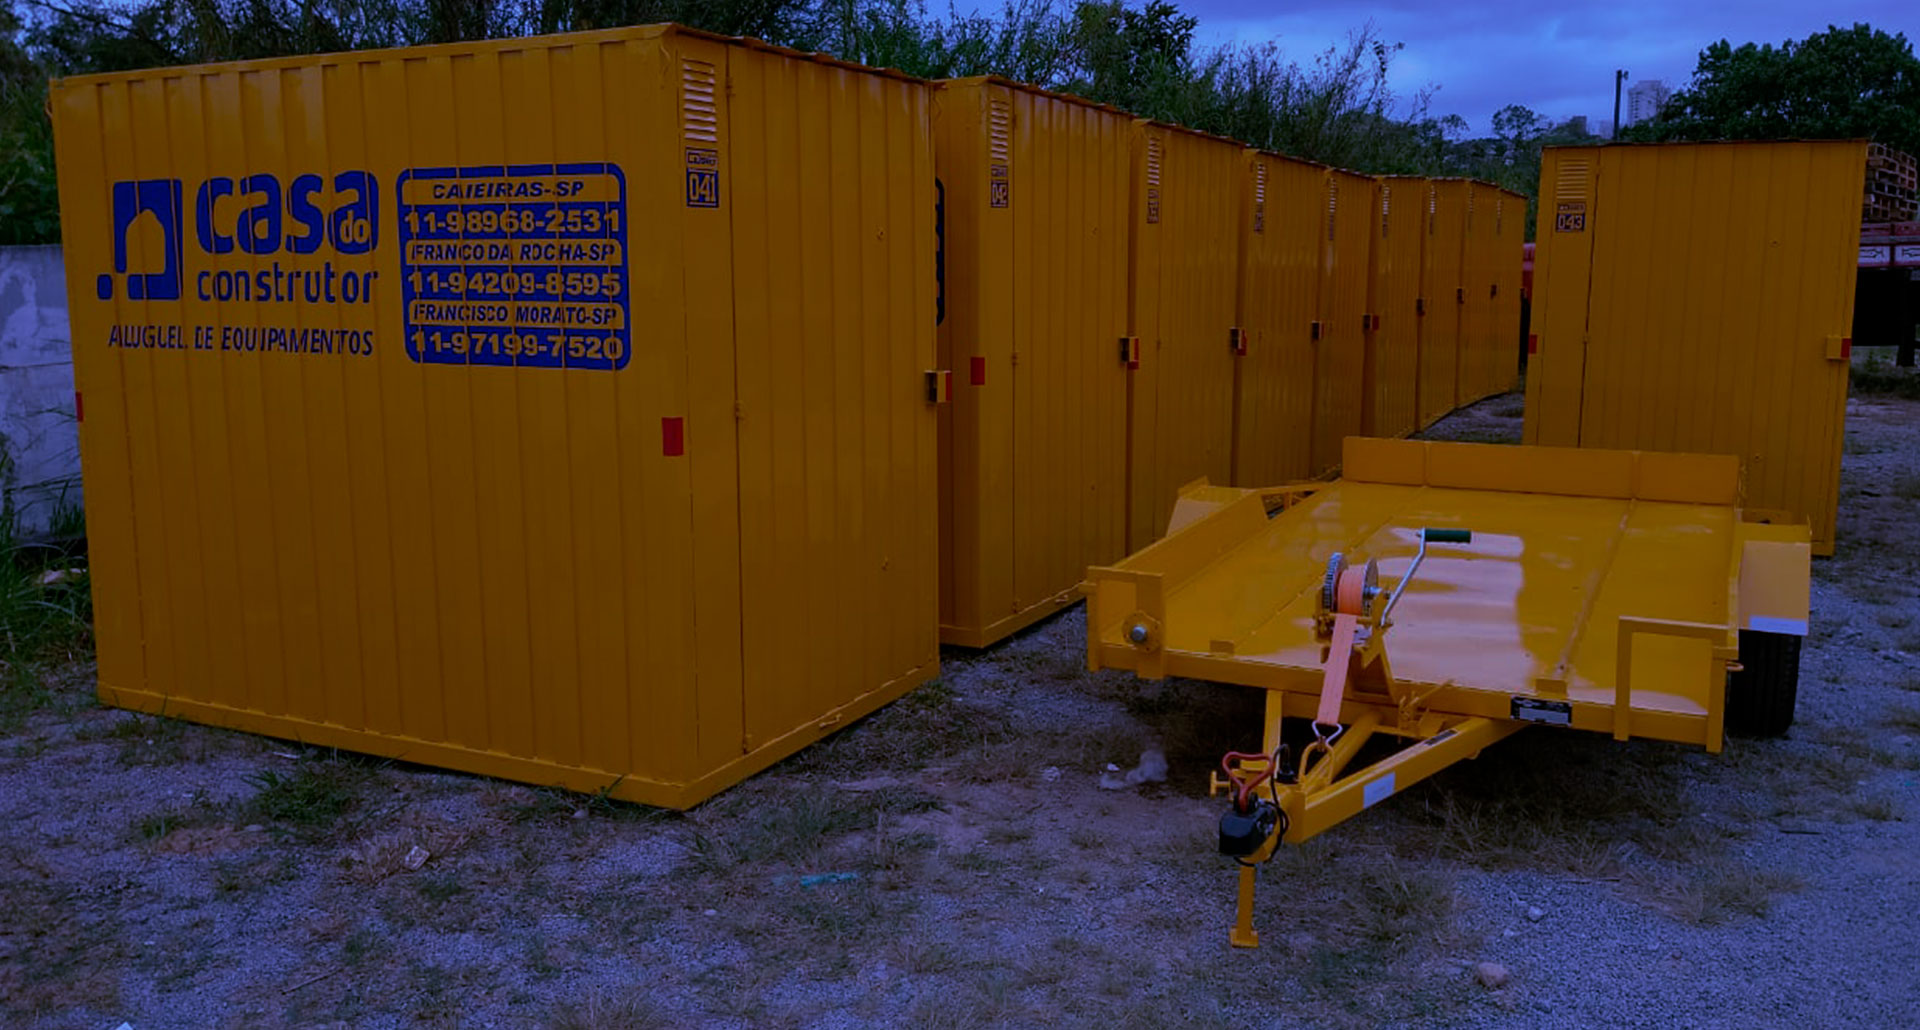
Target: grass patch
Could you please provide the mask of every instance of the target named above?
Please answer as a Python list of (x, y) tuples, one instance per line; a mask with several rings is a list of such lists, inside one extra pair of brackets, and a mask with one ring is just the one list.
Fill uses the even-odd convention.
[(111, 910), (88, 898), (22, 847), (0, 847), (0, 912), (5, 912), (4, 952), (0, 952), (0, 1021), (13, 1026), (34, 1026), (42, 1015), (78, 1006), (109, 1012), (119, 1005), (121, 974), (128, 955), (121, 928)]
[(250, 821), (271, 824), (279, 831), (304, 839), (316, 840), (334, 837), (346, 829), (348, 817), (366, 809), (366, 794), (377, 778), (379, 766), (335, 751), (327, 758), (303, 760), (289, 772), (267, 769), (246, 778), (256, 793), (240, 806), (240, 813)]
[(1399, 811), (1428, 828), (1427, 845), (1441, 855), (1488, 869), (1547, 868), (1587, 876), (1611, 875), (1631, 846), (1659, 856), (1686, 854), (1712, 836), (1698, 818), (1697, 806), (1682, 792), (1677, 748), (1635, 741), (1623, 745), (1597, 737), (1531, 733), (1504, 742), (1474, 761), (1447, 770), (1406, 794)]
[[(90, 584), (85, 570), (69, 571), (69, 559), (59, 549), (25, 543), (18, 538), (12, 511), (0, 509), (0, 731), (15, 730), (31, 713), (53, 706), (62, 696), (49, 683), (61, 667), (91, 659), (93, 646)], [(9, 460), (0, 447), (0, 480)]]
[(845, 730), (816, 744), (784, 763), (781, 770), (821, 773), (838, 778), (865, 777), (880, 772), (916, 771), (960, 755), (973, 753), (1008, 740), (1013, 734), (1007, 714), (964, 699), (944, 680), (935, 679)]
[(1900, 732), (1912, 734), (1920, 734), (1920, 706), (1909, 704), (1897, 704), (1889, 707), (1882, 719), (1883, 724), (1890, 729)]
[(1718, 925), (1743, 916), (1764, 917), (1769, 911), (1775, 894), (1801, 889), (1802, 883), (1797, 877), (1771, 870), (1759, 869), (1729, 858), (1719, 857), (1689, 866), (1680, 872), (1636, 870), (1627, 876), (1630, 884), (1680, 921), (1693, 925)]
[(654, 1030), (672, 1025), (655, 1004), (637, 994), (624, 994), (616, 997), (594, 992), (581, 1001), (564, 1003), (556, 1007), (543, 1023), (545, 1030)]
[[(746, 866), (774, 863), (808, 869), (831, 855), (845, 864), (885, 870), (903, 865), (907, 855), (932, 848), (934, 840), (923, 832), (889, 833), (888, 825), (899, 817), (939, 809), (943, 803), (933, 795), (908, 786), (861, 792), (822, 785), (803, 785), (797, 788), (781, 786), (777, 798), (738, 789), (701, 808), (690, 818), (694, 825), (689, 844), (689, 860), (680, 868), (698, 876), (726, 875)], [(843, 843), (854, 834), (865, 835), (866, 851), (848, 853)]]
[(300, 870), (298, 860), (292, 854), (282, 854), (275, 856), (261, 856), (220, 860), (213, 864), (213, 886), (217, 896), (233, 899), (242, 898), (297, 880)]
[(177, 830), (198, 828), (221, 824), (226, 821), (227, 814), (221, 806), (215, 804), (203, 793), (195, 793), (185, 804), (173, 805), (143, 815), (136, 819), (131, 828), (131, 835), (136, 841), (156, 845)]
[(1882, 796), (1857, 796), (1847, 799), (1847, 810), (1861, 819), (1880, 822), (1899, 821), (1901, 817), (1897, 808), (1891, 800)]
[(1878, 349), (1872, 349), (1863, 360), (1854, 363), (1851, 370), (1851, 391), (1856, 394), (1898, 397), (1908, 399), (1920, 399), (1920, 370), (1898, 367)]

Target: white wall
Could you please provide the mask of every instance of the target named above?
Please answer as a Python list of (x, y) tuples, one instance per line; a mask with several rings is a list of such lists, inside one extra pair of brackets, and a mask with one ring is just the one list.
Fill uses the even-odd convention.
[(66, 293), (61, 247), (55, 246), (0, 247), (0, 444), (9, 460), (0, 471), (0, 491), (13, 506), (25, 531), (42, 531), (59, 503), (78, 505), (81, 499), (77, 429), (74, 417), (74, 385)]

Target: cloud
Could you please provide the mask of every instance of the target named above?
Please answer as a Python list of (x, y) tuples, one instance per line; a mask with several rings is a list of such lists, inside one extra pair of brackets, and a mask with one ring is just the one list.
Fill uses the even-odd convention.
[(1476, 132), (1486, 132), (1493, 112), (1510, 103), (1521, 103), (1557, 120), (1581, 114), (1600, 122), (1612, 117), (1613, 69), (1629, 70), (1628, 83), (1657, 78), (1677, 87), (1688, 81), (1700, 50), (1715, 40), (1778, 42), (1824, 30), (1829, 25), (1864, 21), (1886, 31), (1920, 37), (1920, 6), (1906, 0), (1820, 4), (1725, 0), (1680, 3), (1633, 0), (1552, 6), (1508, 0), (1484, 0), (1474, 3), (1420, 3), (1402, 0), (1362, 5), (1328, 0), (1273, 0), (1253, 4), (1216, 0), (1175, 0), (1183, 10), (1201, 20), (1196, 40), (1203, 45), (1277, 40), (1287, 58), (1306, 64), (1322, 50), (1345, 43), (1353, 31), (1370, 22), (1381, 39), (1404, 44), (1391, 71), (1392, 88), (1403, 98), (1433, 87), (1432, 112), (1462, 114)]

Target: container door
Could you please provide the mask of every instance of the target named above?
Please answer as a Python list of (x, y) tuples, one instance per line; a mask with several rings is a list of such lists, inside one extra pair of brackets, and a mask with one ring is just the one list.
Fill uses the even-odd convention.
[(1242, 149), (1231, 143), (1145, 124), (1139, 130), (1136, 209), (1135, 322), (1143, 351), (1130, 388), (1130, 549), (1142, 548), (1164, 534), (1180, 486), (1202, 476), (1220, 484), (1231, 480), (1234, 357), (1231, 334), (1238, 274), (1239, 179)]
[(1126, 366), (1117, 357), (1118, 340), (1126, 334), (1128, 194), (1130, 120), (1108, 111), (1023, 91), (1012, 91), (1009, 190), (1002, 196), (1012, 219), (1012, 247), (1000, 273), (1009, 275), (1013, 290), (1011, 349), (988, 374), (1009, 383), (1011, 394), (1010, 590), (996, 617), (1015, 617), (1058, 599), (1078, 598), (1074, 590), (1090, 565), (1106, 564), (1126, 555)]
[(1420, 406), (1422, 427), (1428, 426), (1453, 410), (1459, 401), (1458, 368), (1464, 294), (1462, 269), (1465, 222), (1466, 183), (1452, 181), (1435, 181), (1429, 202), (1426, 244), (1423, 331), (1421, 355)]
[(1743, 459), (1747, 506), (1783, 510), (1811, 518), (1816, 547), (1831, 550), (1848, 367), (1843, 339), (1849, 335), (1859, 223), (1852, 205), (1864, 163), (1859, 144), (1765, 144), (1603, 149), (1599, 164), (1608, 217), (1591, 228), (1594, 256), (1579, 445), (1732, 454)]
[(1339, 467), (1344, 439), (1361, 433), (1365, 388), (1366, 319), (1370, 252), (1377, 204), (1371, 179), (1342, 172), (1328, 172), (1323, 179), (1324, 217), (1320, 235), (1325, 271), (1321, 283), (1319, 311), (1320, 331), (1315, 346), (1315, 389), (1312, 472), (1318, 476)]
[(1548, 446), (1578, 446), (1581, 442), (1580, 428), (1583, 380), (1588, 331), (1589, 292), (1595, 234), (1601, 222), (1598, 153), (1595, 148), (1553, 148), (1543, 153), (1542, 192), (1536, 223), (1535, 281), (1529, 342), (1529, 362), (1524, 443)]
[(924, 375), (935, 359), (934, 184), (930, 99), (921, 84), (741, 48), (731, 51), (729, 136), (736, 169), (730, 204), (736, 284), (740, 455), (741, 643), (744, 650), (744, 749), (794, 749), (922, 681), (938, 667), (936, 416)]
[(1323, 185), (1321, 167), (1273, 155), (1254, 153), (1249, 160), (1243, 234), (1245, 242), (1239, 324), (1246, 341), (1237, 362), (1233, 484), (1241, 487), (1261, 487), (1305, 479), (1311, 475), (1314, 383), (1314, 335), (1322, 270)]
[[(957, 632), (976, 631), (1008, 615), (1014, 590), (1013, 534), (1016, 518), (1013, 489), (1014, 433), (1013, 335), (1014, 285), (1010, 173), (1011, 91), (1004, 86), (973, 82), (948, 86), (937, 95), (937, 150), (943, 216), (944, 312), (939, 329), (942, 350), (939, 368), (955, 370), (951, 402), (940, 407), (942, 459), (942, 551), (947, 557), (941, 578), (941, 624)], [(964, 637), (961, 643), (985, 642)]]

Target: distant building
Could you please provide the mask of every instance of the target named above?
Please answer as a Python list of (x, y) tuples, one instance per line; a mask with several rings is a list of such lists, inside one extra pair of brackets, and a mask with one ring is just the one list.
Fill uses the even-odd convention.
[(1673, 92), (1664, 82), (1648, 79), (1635, 84), (1627, 91), (1627, 110), (1622, 125), (1631, 125), (1654, 118)]

